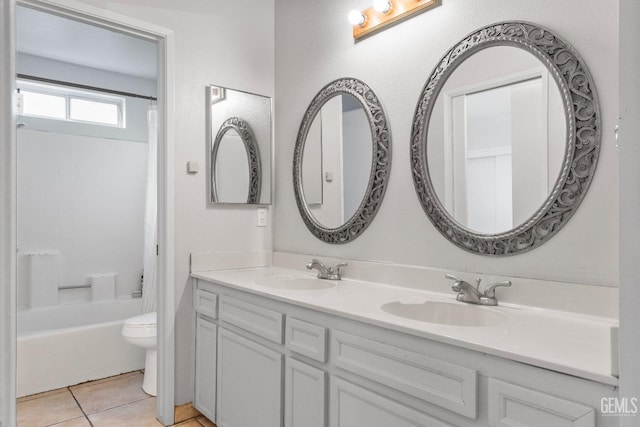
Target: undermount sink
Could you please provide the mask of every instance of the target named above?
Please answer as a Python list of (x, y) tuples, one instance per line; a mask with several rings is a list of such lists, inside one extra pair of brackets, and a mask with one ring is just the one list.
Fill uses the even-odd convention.
[(455, 326), (474, 327), (485, 327), (496, 326), (502, 323), (505, 319), (504, 315), (495, 311), (492, 309), (476, 305), (471, 305), (463, 303), (453, 303), (437, 301), (426, 301), (422, 303), (404, 303), (397, 301), (383, 304), (380, 309), (390, 314), (408, 319), (431, 323)]
[(291, 276), (276, 276), (254, 281), (258, 285), (268, 287), (273, 289), (294, 290), (315, 290), (332, 288), (336, 286), (336, 282), (334, 281), (325, 280), (314, 278)]

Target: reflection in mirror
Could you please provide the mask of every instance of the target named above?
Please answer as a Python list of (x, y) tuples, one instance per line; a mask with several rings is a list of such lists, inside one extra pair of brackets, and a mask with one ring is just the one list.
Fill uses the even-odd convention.
[[(259, 154), (256, 150), (252, 135), (246, 143), (234, 127), (223, 127), (221, 132), (216, 138), (212, 155), (213, 161), (213, 174), (214, 178), (212, 191), (214, 200), (222, 200), (226, 203), (253, 203), (260, 198), (260, 163), (253, 163), (260, 160)], [(251, 154), (251, 150), (256, 151)]]
[(294, 190), (299, 211), (306, 226), (318, 238), (328, 243), (345, 243), (358, 237), (368, 226), (377, 212), (385, 192), (390, 169), (390, 135), (385, 114), (374, 92), (363, 82), (357, 79), (343, 78), (329, 83), (315, 96), (304, 115), (294, 149)]
[(207, 86), (207, 94), (208, 116), (207, 129), (211, 146), (209, 194), (211, 203), (271, 204), (271, 153), (272, 149), (271, 108), (271, 98), (218, 86)]
[(426, 214), (441, 234), (462, 249), (475, 253), (494, 256), (519, 254), (541, 245), (558, 232), (574, 213), (588, 190), (597, 164), (601, 136), (599, 107), (593, 81), (584, 62), (571, 46), (548, 29), (526, 22), (502, 22), (482, 28), (465, 37), (444, 55), (426, 82), (416, 108), (411, 137), (411, 158), (413, 179), (417, 194)]
[(305, 199), (310, 212), (318, 222), (329, 228), (336, 228), (343, 224), (355, 214), (365, 194), (371, 172), (372, 150), (371, 132), (365, 111), (356, 99), (350, 95), (337, 95), (326, 102), (314, 119), (308, 132), (303, 153), (302, 168), (302, 183)]
[(468, 57), (448, 78), (435, 102), (428, 132), (427, 157), (430, 174), (435, 191), (449, 214), (460, 224), (479, 233), (492, 234), (508, 231), (529, 219), (549, 195), (558, 177), (565, 151), (567, 125), (558, 86), (542, 63), (529, 52), (510, 46), (496, 46), (479, 51)]

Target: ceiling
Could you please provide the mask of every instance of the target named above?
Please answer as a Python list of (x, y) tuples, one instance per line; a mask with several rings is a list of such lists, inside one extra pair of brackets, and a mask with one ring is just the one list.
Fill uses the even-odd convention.
[(19, 6), (16, 9), (17, 51), (19, 52), (84, 66), (145, 78), (157, 79), (156, 43), (91, 25), (25, 7)]

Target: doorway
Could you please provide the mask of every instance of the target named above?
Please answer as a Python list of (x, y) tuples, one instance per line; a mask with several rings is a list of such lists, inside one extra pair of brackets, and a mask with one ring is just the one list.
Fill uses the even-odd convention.
[[(35, 11), (69, 19), (157, 44), (158, 66), (157, 90), (158, 130), (157, 182), (158, 186), (158, 237), (157, 276), (158, 344), (159, 354), (157, 416), (159, 420), (165, 424), (171, 424), (173, 420), (173, 333), (173, 317), (168, 313), (173, 313), (173, 198), (172, 184), (173, 180), (172, 150), (173, 144), (171, 119), (173, 114), (171, 102), (173, 83), (173, 35), (171, 31), (160, 27), (100, 9), (75, 3), (66, 4), (59, 1), (54, 4), (48, 1), (32, 0), (17, 1), (17, 5)], [(13, 402), (3, 404), (15, 405), (15, 389), (13, 380), (5, 386), (10, 390), (2, 390), (1, 397)], [(15, 420), (15, 407), (11, 410), (3, 411), (0, 425), (11, 425)], [(11, 26), (15, 25), (13, 10), (15, 4), (3, 5), (3, 17), (7, 10), (11, 11), (6, 18), (11, 22)], [(16, 230), (16, 222), (15, 218), (3, 218), (3, 229)], [(16, 273), (10, 280), (12, 300), (17, 304), (16, 289)], [(2, 183), (12, 187), (11, 192), (15, 194), (15, 176)], [(3, 365), (4, 372), (11, 371), (15, 376), (15, 361), (8, 371)], [(15, 308), (10, 314), (12, 318), (9, 323), (15, 324)], [(11, 210), (15, 212), (15, 199), (10, 204)], [(15, 339), (9, 351), (15, 352)], [(9, 48), (9, 52), (14, 52), (15, 45)], [(13, 158), (13, 166), (15, 169), (17, 159)], [(12, 364), (9, 357), (8, 365)]]

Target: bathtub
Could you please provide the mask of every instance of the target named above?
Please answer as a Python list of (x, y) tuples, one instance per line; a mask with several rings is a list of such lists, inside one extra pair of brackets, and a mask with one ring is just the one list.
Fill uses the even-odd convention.
[(127, 343), (121, 337), (121, 330), (125, 319), (141, 313), (141, 299), (124, 298), (115, 300), (65, 305), (18, 311), (17, 367), (17, 395), (20, 397), (136, 370), (144, 368), (145, 350)]

